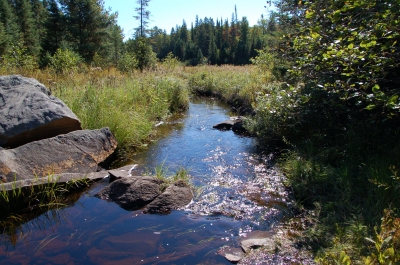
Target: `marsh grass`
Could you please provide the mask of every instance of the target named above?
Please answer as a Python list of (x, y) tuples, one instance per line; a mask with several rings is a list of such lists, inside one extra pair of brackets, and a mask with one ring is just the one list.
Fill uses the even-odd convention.
[(13, 186), (11, 190), (6, 190), (3, 183), (0, 192), (0, 209), (1, 217), (6, 217), (10, 215), (33, 211), (37, 208), (44, 208), (46, 209), (54, 207), (64, 206), (68, 201), (68, 195), (72, 194), (74, 191), (81, 190), (89, 186), (90, 182), (91, 181), (84, 178), (70, 181), (66, 183), (57, 183), (52, 177), (48, 177), (46, 181), (39, 181), (38, 179), (31, 185), (27, 187), (17, 187), (15, 180), (12, 186)]
[(238, 114), (251, 112), (253, 108), (253, 104), (257, 96), (264, 85), (264, 78), (261, 76), (258, 68), (254, 66), (240, 66), (242, 67), (226, 65), (227, 66), (204, 66), (192, 68), (186, 68), (185, 71), (190, 89), (197, 94), (215, 97), (229, 104)]
[(164, 185), (162, 186), (162, 190), (164, 190), (170, 185), (178, 181), (182, 181), (188, 185), (195, 191), (198, 190), (196, 189), (193, 183), (193, 179), (189, 172), (189, 170), (183, 167), (179, 167), (175, 173), (171, 172), (171, 171), (167, 165), (165, 165), (165, 161), (162, 161), (164, 162), (160, 164), (155, 167), (153, 171), (148, 169), (143, 174), (149, 176), (153, 175), (164, 182)]

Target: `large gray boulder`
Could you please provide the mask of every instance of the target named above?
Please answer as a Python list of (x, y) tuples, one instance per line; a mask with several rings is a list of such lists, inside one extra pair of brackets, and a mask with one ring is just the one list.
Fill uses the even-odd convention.
[(111, 201), (115, 202), (123, 208), (129, 210), (134, 210), (144, 206), (152, 201), (161, 194), (161, 186), (163, 183), (163, 181), (155, 177), (147, 176), (139, 177), (141, 176), (132, 176), (130, 177), (122, 178), (115, 181), (98, 192), (95, 196), (105, 200)]
[(0, 146), (10, 148), (14, 148), (33, 141), (49, 138), (62, 134), (65, 134), (77, 130), (81, 130), (81, 123), (77, 117), (61, 100), (51, 95), (50, 91), (42, 84), (32, 78), (28, 78), (17, 75), (11, 76), (0, 76)]
[(117, 142), (108, 127), (96, 130), (81, 130), (39, 141), (35, 141), (13, 149), (4, 149), (0, 150), (0, 182), (11, 182), (25, 179), (40, 178), (45, 176), (63, 173), (88, 173), (97, 171), (99, 164), (107, 159), (114, 151), (117, 146)]

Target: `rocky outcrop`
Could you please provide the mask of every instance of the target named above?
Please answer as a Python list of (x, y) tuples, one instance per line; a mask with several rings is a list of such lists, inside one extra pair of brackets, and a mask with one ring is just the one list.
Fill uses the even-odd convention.
[(155, 177), (147, 176), (140, 176), (134, 175), (134, 170), (136, 165), (132, 165), (108, 171), (111, 183), (98, 192), (95, 196), (102, 199), (115, 202), (123, 208), (127, 210), (135, 210), (143, 208), (143, 211), (147, 213), (167, 213), (172, 210), (184, 207), (191, 202), (193, 196), (192, 189), (188, 184), (181, 180), (179, 180), (169, 185), (167, 181)]
[(65, 134), (77, 130), (81, 130), (81, 123), (77, 117), (61, 100), (51, 95), (50, 91), (42, 84), (32, 78), (28, 78), (17, 75), (12, 76), (0, 76), (0, 146), (10, 148), (14, 148), (25, 144), (34, 141), (53, 137), (61, 134)]
[(4, 182), (11, 182), (17, 180), (39, 178), (51, 175), (63, 173), (88, 173), (98, 171), (98, 164), (102, 162), (113, 153), (117, 145), (116, 140), (108, 128), (94, 130), (81, 130), (39, 141), (35, 141), (13, 149), (6, 149), (0, 150), (0, 179)]
[(95, 196), (106, 200), (115, 202), (123, 208), (127, 210), (135, 210), (140, 208), (144, 206), (152, 201), (161, 194), (161, 186), (163, 183), (163, 181), (154, 177), (146, 176), (141, 177), (137, 176), (132, 176), (130, 177), (122, 178), (115, 181), (98, 192)]

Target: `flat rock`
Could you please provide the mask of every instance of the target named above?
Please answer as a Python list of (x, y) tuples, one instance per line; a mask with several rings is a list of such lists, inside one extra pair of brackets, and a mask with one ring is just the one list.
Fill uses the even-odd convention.
[(242, 248), (246, 253), (250, 251), (251, 248), (264, 247), (269, 247), (272, 251), (275, 247), (275, 243), (273, 237), (273, 233), (269, 231), (261, 231), (257, 230), (249, 233), (244, 239), (240, 240), (240, 244)]
[(117, 146), (116, 140), (108, 128), (103, 128), (96, 130), (81, 130), (58, 136), (52, 138), (35, 141), (13, 149), (6, 149), (0, 150), (0, 180), (3, 182), (10, 182), (22, 180), (39, 178), (65, 173), (80, 173), (84, 174), (98, 171), (98, 164), (107, 159), (114, 151)]
[(59, 99), (51, 94), (49, 90), (35, 79), (23, 77), (19, 75), (11, 76), (0, 76), (0, 146), (10, 148), (14, 148), (33, 141), (49, 138), (62, 134), (65, 134), (77, 130), (81, 130), (81, 123), (74, 113)]
[(6, 191), (16, 189), (50, 183), (68, 183), (68, 182), (82, 179), (93, 180), (93, 181), (98, 180), (104, 178), (108, 176), (108, 171), (101, 171), (99, 172), (94, 172), (82, 174), (80, 173), (66, 173), (56, 174), (40, 178), (27, 179), (10, 182), (1, 184), (1, 189)]
[[(108, 170), (110, 177), (110, 182), (112, 182), (118, 179), (129, 177), (132, 177), (133, 175), (132, 173), (136, 170), (134, 169), (138, 166), (135, 164), (134, 165), (130, 165), (124, 166), (120, 168), (111, 170)], [(139, 172), (134, 172), (137, 173)]]
[(144, 212), (155, 213), (166, 213), (174, 209), (177, 209), (185, 206), (191, 202), (193, 195), (191, 187), (183, 181), (180, 180), (168, 186), (165, 190), (161, 195), (156, 198), (149, 204), (145, 207)]
[(161, 194), (161, 186), (164, 182), (156, 177), (146, 176), (129, 176), (131, 177), (126, 177), (116, 180), (109, 185), (100, 190), (95, 196), (105, 200), (111, 201), (115, 202), (123, 208), (129, 210), (133, 210), (138, 209), (149, 203)]
[(238, 248), (228, 247), (224, 247), (218, 251), (218, 254), (224, 257), (229, 261), (233, 263), (237, 263), (238, 262), (243, 258), (245, 254), (242, 249)]

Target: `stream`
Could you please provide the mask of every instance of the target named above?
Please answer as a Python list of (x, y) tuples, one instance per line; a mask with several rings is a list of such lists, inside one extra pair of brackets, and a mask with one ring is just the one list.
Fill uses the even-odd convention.
[(107, 179), (102, 180), (83, 193), (75, 203), (64, 208), (47, 212), (24, 224), (12, 234), (1, 234), (2, 244), (0, 248), (0, 264), (203, 264), (232, 264), (217, 253), (222, 246), (238, 246), (238, 238), (253, 230), (269, 230), (287, 215), (290, 202), (288, 194), (282, 183), (282, 175), (272, 166), (272, 155), (260, 152), (255, 138), (235, 134), (231, 131), (221, 131), (213, 129), (213, 125), (230, 118), (228, 108), (212, 99), (192, 99), (188, 111), (174, 120), (158, 126), (163, 137), (149, 146), (147, 150), (127, 158), (131, 164), (138, 164), (134, 172), (141, 175), (147, 172), (153, 172), (156, 167), (162, 165), (164, 169), (172, 173), (177, 172), (179, 168), (185, 168), (190, 174), (196, 190), (196, 195), (192, 202), (183, 209), (174, 211), (167, 215), (144, 214), (140, 211), (126, 211), (114, 203), (98, 199), (93, 195), (108, 183)]

